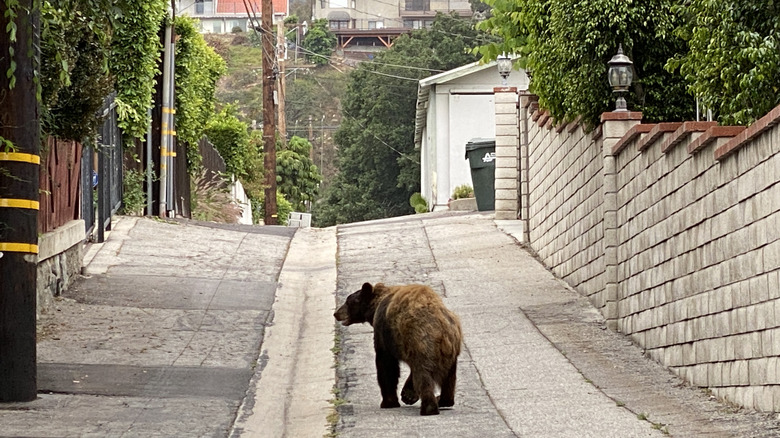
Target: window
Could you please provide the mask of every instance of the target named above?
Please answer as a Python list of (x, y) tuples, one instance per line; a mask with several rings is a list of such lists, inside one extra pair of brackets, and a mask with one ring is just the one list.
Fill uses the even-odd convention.
[(368, 29), (382, 29), (384, 28), (383, 21), (368, 21)]
[(348, 8), (349, 0), (329, 0), (329, 7), (332, 8)]
[(417, 29), (430, 28), (432, 25), (432, 20), (410, 19), (405, 19), (403, 22), (403, 27), (410, 29)]
[(430, 11), (430, 0), (405, 0), (405, 11)]
[(194, 4), (195, 8), (195, 15), (214, 14), (214, 0), (195, 0)]
[(329, 22), (329, 28), (332, 29), (345, 29), (349, 28), (349, 21), (332, 20), (330, 21)]

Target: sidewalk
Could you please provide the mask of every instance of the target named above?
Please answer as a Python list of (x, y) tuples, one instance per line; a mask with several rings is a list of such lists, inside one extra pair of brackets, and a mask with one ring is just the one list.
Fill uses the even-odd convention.
[[(681, 381), (659, 365), (645, 358), (628, 339), (607, 329), (600, 314), (583, 298), (552, 275), (510, 235), (516, 231), (511, 223), (498, 222), (506, 231), (500, 231), (489, 214), (414, 216), (339, 227), (339, 297), (341, 301), (365, 281), (392, 284), (418, 282), (428, 284), (443, 295), (445, 304), (461, 317), (465, 348), (459, 360), (456, 405), (435, 418), (418, 416), (418, 407), (379, 410), (380, 397), (374, 371), (371, 328), (366, 325), (338, 329), (342, 339), (338, 383), (343, 402), (338, 430), (340, 437), (382, 436), (387, 437), (658, 437), (667, 435), (685, 437), (778, 437), (780, 422), (775, 415), (737, 412), (711, 399), (702, 391), (684, 386)], [(401, 384), (409, 370), (402, 367)]]

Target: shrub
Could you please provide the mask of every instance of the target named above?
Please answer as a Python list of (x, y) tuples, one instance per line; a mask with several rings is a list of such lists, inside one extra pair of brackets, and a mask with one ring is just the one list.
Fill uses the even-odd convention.
[(414, 208), (416, 213), (428, 213), (428, 203), (420, 193), (414, 193), (410, 199), (410, 205)]
[(453, 200), (467, 198), (474, 198), (474, 193), (473, 188), (467, 184), (464, 184), (459, 186), (455, 187), (451, 197)]

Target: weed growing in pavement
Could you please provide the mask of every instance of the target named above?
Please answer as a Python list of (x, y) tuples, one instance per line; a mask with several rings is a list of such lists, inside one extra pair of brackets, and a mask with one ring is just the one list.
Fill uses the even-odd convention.
[(338, 330), (338, 325), (337, 323), (337, 328), (335, 333), (334, 336), (334, 345), (331, 349), (331, 352), (336, 356), (334, 360), (338, 363), (338, 356), (341, 352), (342, 351), (341, 346), (341, 339), (340, 334)]
[(338, 407), (344, 405), (349, 401), (340, 397), (340, 390), (334, 385), (331, 391), (334, 397), (328, 401), (333, 405), (331, 411), (326, 418), (330, 430), (328, 434), (324, 435), (325, 438), (334, 438), (338, 436), (338, 432), (336, 431), (336, 427), (340, 418)]
[(652, 427), (654, 430), (658, 430), (662, 432), (665, 435), (669, 435), (669, 432), (667, 426), (662, 423), (652, 423)]
[[(334, 397), (329, 400), (332, 406), (331, 411), (326, 418), (328, 423), (329, 431), (323, 438), (334, 438), (338, 436), (338, 432), (336, 430), (340, 417), (338, 410), (338, 407), (347, 403), (346, 399), (341, 398), (341, 391), (335, 384), (334, 385), (331, 391)], [(339, 323), (334, 323), (334, 346), (330, 349), (334, 356), (334, 361), (333, 368), (338, 369), (340, 365), (340, 354), (342, 350)]]

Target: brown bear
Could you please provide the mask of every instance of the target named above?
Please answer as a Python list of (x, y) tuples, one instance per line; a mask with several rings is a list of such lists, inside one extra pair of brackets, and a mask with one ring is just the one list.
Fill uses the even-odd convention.
[[(440, 297), (429, 287), (417, 284), (397, 286), (389, 286), (379, 283), (373, 286), (366, 282), (361, 289), (348, 296), (345, 303), (334, 313), (334, 317), (345, 326), (366, 322), (373, 326), (376, 358), (377, 377), (382, 397), (381, 408), (391, 408), (400, 407), (397, 390), (400, 373), (399, 360), (409, 364), (411, 372), (402, 389), (401, 398), (404, 403), (410, 405), (421, 399), (420, 415), (438, 415), (440, 407), (450, 407), (454, 405), (457, 359), (461, 349), (462, 333), (458, 317), (445, 307)], [(436, 384), (442, 389), (438, 400), (434, 393)]]

